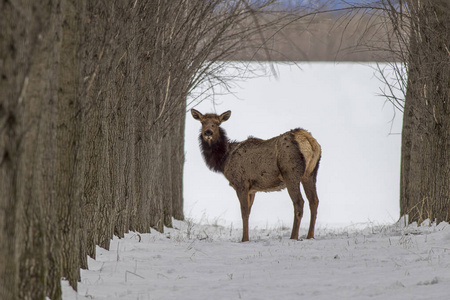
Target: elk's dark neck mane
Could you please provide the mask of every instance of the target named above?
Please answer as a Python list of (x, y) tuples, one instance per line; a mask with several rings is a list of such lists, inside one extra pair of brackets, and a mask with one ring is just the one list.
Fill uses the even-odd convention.
[(227, 158), (228, 154), (228, 148), (230, 142), (226, 134), (225, 129), (219, 128), (220, 137), (219, 140), (211, 144), (211, 145), (202, 138), (201, 132), (199, 138), (200, 143), (200, 147), (205, 161), (208, 167), (212, 170), (216, 172), (224, 173), (225, 162)]

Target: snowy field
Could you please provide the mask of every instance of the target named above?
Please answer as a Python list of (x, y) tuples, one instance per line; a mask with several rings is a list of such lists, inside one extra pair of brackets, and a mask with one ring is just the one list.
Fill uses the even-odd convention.
[[(231, 119), (222, 125), (231, 139), (244, 140), (250, 135), (266, 139), (297, 127), (308, 129), (322, 146), (323, 153), (318, 178), (319, 206), (315, 240), (293, 241), (289, 239), (293, 217), (292, 203), (286, 192), (257, 193), (250, 219), (250, 242), (240, 243), (242, 232), (239, 203), (235, 193), (223, 176), (207, 169), (201, 157), (197, 141), (200, 125), (188, 112), (186, 122), (184, 193), (186, 222), (175, 221), (173, 229), (166, 228), (164, 233), (153, 232), (149, 234), (128, 233), (124, 239), (113, 238), (109, 251), (97, 247), (97, 260), (89, 259), (89, 270), (82, 270), (77, 294), (63, 280), (63, 300), (84, 299), (356, 299), (450, 299), (450, 227), (448, 223), (402, 226), (399, 221), (399, 199), (401, 114), (397, 112), (395, 119), (392, 106), (378, 95), (384, 86), (376, 77), (373, 64), (342, 63), (311, 63), (298, 66), (274, 65), (279, 75), (251, 79), (240, 82), (233, 95), (219, 95), (215, 104), (207, 100), (195, 107), (202, 113), (232, 111)], [(309, 209), (306, 203), (299, 236), (305, 237), (309, 220)]]
[[(63, 281), (63, 300), (88, 299), (133, 299), (137, 300), (160, 299), (377, 299), (450, 299), (450, 227), (448, 223), (432, 224), (425, 222), (419, 228), (415, 223), (405, 228), (399, 225), (377, 226), (367, 224), (366, 228), (318, 228), (315, 240), (293, 241), (289, 239), (290, 228), (255, 229), (250, 231), (250, 242), (240, 243), (242, 229), (212, 225), (198, 225), (191, 222), (175, 222), (173, 229), (166, 229), (164, 234), (156, 232), (145, 234), (129, 233), (122, 239), (115, 238), (111, 242), (111, 251), (97, 248), (97, 260), (89, 259), (89, 270), (82, 270), (77, 294)], [(307, 234), (304, 228), (302, 234)]]

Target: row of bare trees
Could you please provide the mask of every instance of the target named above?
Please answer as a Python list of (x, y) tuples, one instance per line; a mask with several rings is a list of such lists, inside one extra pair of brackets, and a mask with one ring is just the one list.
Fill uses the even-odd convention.
[(147, 233), (152, 228), (162, 231), (164, 226), (171, 226), (172, 218), (183, 219), (182, 174), (184, 155), (184, 128), (187, 94), (199, 84), (214, 85), (221, 82), (219, 74), (224, 65), (215, 62), (224, 60), (240, 47), (242, 40), (272, 24), (242, 24), (245, 19), (264, 13), (272, 1), (179, 0), (175, 1), (112, 1), (100, 0), (16, 1), (1, 1), (0, 71), (0, 299), (61, 299), (60, 279), (65, 276), (76, 289), (80, 268), (87, 268), (87, 256), (95, 257), (95, 245), (107, 248), (114, 233), (122, 237), (129, 229)]
[[(233, 54), (231, 60), (286, 61), (321, 61), (382, 62), (396, 61), (397, 57), (391, 51), (387, 51), (381, 44), (386, 42), (386, 35), (390, 30), (390, 24), (385, 22), (385, 18), (378, 14), (367, 13), (367, 9), (356, 9), (352, 8), (335, 10), (323, 6), (320, 11), (294, 12), (282, 24), (265, 31), (263, 38), (266, 44), (265, 51), (254, 52), (255, 48), (260, 46), (261, 36), (255, 35), (245, 42), (248, 46)], [(363, 45), (370, 45), (370, 49), (359, 46)]]

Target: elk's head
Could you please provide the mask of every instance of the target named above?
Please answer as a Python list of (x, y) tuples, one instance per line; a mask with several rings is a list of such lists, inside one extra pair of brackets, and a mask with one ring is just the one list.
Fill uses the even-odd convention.
[(215, 143), (219, 141), (221, 137), (220, 124), (223, 122), (228, 120), (231, 114), (231, 111), (227, 111), (220, 115), (212, 114), (207, 114), (203, 115), (198, 111), (194, 109), (191, 109), (191, 113), (193, 118), (201, 122), (202, 126), (201, 133), (201, 137), (203, 141), (207, 142), (210, 146)]

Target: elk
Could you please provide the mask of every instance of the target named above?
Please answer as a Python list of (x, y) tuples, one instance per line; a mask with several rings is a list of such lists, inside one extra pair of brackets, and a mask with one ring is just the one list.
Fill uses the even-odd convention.
[(243, 233), (242, 242), (249, 241), (249, 234), (248, 230), (249, 218), (256, 192), (264, 192), (277, 191), (287, 188), (290, 197), (294, 206), (294, 220), (290, 239), (298, 240), (300, 223), (303, 215), (304, 202), (300, 189), (300, 182), (303, 186), (309, 203), (311, 214), (310, 224), (307, 236), (308, 239), (314, 238), (314, 231), (319, 201), (316, 189), (316, 180), (321, 154), (321, 147), (308, 131), (301, 129), (295, 129), (282, 134), (276, 137), (266, 140), (250, 137), (246, 140), (241, 142), (230, 141), (227, 136), (225, 130), (219, 126), (231, 117), (231, 111), (227, 111), (220, 115), (214, 114), (203, 114), (192, 108), (191, 113), (194, 119), (200, 121), (202, 126), (199, 138), (200, 146), (203, 157), (208, 167), (213, 171), (223, 173), (236, 192), (240, 203), (243, 226)]

